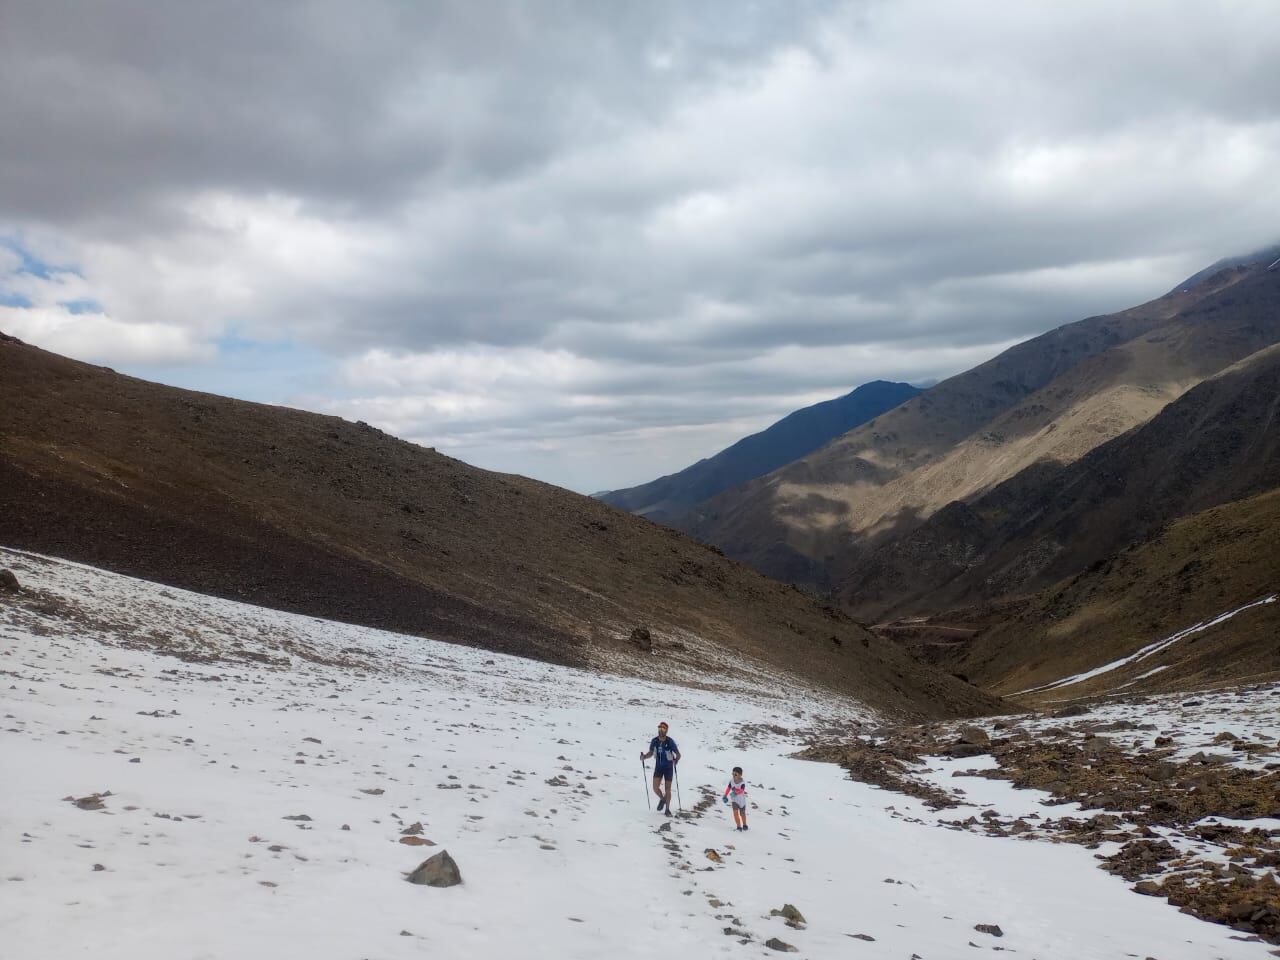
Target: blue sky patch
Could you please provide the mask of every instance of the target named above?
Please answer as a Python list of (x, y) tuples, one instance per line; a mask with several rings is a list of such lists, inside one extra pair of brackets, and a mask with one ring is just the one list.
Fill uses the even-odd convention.
[(290, 340), (260, 341), (245, 338), (233, 333), (216, 340), (216, 358), (193, 364), (126, 364), (117, 368), (123, 372), (159, 382), (255, 402), (288, 404), (294, 398), (305, 396), (336, 396), (333, 380), (334, 362), (332, 355)]
[(61, 273), (69, 273), (80, 277), (79, 269), (66, 265), (54, 264), (41, 259), (26, 247), (18, 238), (11, 236), (0, 236), (0, 246), (17, 254), (21, 261), (16, 273), (30, 275), (43, 279), (50, 279), (55, 275)]
[(32, 302), (26, 297), (20, 294), (0, 289), (0, 306), (8, 307), (29, 308), (33, 306)]
[(67, 301), (60, 301), (59, 305), (73, 315), (77, 315), (89, 313), (103, 313), (105, 312), (100, 302), (93, 299), (78, 299)]

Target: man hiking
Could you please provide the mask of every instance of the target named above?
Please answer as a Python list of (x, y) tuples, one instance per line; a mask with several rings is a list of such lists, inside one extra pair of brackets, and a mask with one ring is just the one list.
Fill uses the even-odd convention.
[(641, 754), (642, 761), (652, 756), (656, 758), (652, 784), (654, 793), (659, 799), (657, 808), (668, 816), (672, 816), (670, 806), (672, 781), (675, 769), (675, 764), (679, 762), (681, 755), (675, 741), (667, 736), (668, 724), (662, 721), (658, 726), (658, 734), (651, 741), (648, 751)]

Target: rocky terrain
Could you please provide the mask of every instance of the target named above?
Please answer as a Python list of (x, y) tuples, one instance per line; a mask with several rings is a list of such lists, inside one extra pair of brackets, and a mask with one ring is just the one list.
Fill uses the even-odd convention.
[(935, 716), (989, 712), (999, 701), (884, 644), (848, 617), (674, 532), (586, 497), (522, 477), (485, 472), (360, 423), (165, 387), (57, 356), (0, 336), (0, 544), (91, 563), (178, 586), (291, 611), (475, 645), (486, 649), (620, 672), (653, 673), (655, 651), (663, 674), (678, 680), (740, 656), (805, 677), (885, 708)]
[[(1195, 696), (1140, 697), (1089, 708), (1078, 704), (1045, 714), (1009, 717), (978, 725), (929, 725), (876, 731), (857, 739), (817, 737), (801, 756), (840, 763), (853, 778), (924, 799), (933, 809), (954, 811), (941, 825), (994, 837), (1077, 844), (1095, 852), (1099, 867), (1131, 884), (1136, 893), (1165, 899), (1183, 912), (1239, 931), (1238, 941), (1280, 943), (1280, 759), (1280, 685), (1265, 685)], [(1044, 799), (1001, 805), (976, 801), (968, 778), (1004, 781)]]

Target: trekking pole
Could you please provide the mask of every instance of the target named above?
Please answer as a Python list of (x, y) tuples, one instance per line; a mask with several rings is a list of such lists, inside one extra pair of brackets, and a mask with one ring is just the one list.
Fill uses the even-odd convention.
[(649, 796), (647, 765), (642, 757), (642, 768), (643, 772), (645, 793), (647, 805), (650, 810), (652, 810), (652, 802)]
[(683, 814), (683, 807), (680, 793), (678, 775), (678, 762), (674, 766), (673, 771), (677, 795), (678, 807)]

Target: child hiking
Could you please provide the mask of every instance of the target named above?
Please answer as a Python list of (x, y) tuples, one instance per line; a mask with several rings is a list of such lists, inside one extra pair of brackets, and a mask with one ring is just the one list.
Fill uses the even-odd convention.
[(652, 739), (648, 751), (641, 754), (642, 761), (651, 756), (655, 756), (655, 766), (652, 783), (654, 793), (659, 797), (658, 810), (672, 816), (670, 806), (672, 781), (675, 770), (675, 765), (679, 762), (681, 755), (675, 741), (667, 736), (668, 725), (663, 721), (658, 727), (658, 735)]
[(743, 771), (741, 767), (733, 767), (732, 776), (727, 786), (722, 799), (724, 803), (731, 804), (735, 823), (735, 830), (740, 831), (747, 831), (747, 787), (743, 778)]

